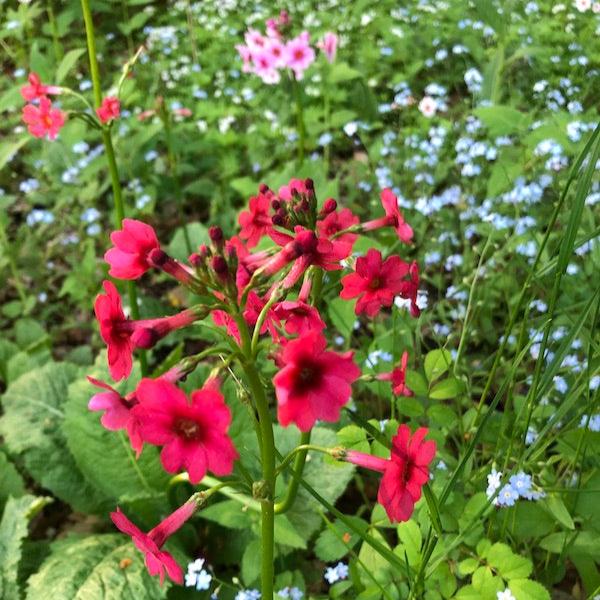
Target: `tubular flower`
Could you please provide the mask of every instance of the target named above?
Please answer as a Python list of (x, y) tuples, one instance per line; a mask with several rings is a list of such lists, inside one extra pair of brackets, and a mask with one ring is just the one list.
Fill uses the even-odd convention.
[(147, 569), (151, 576), (159, 575), (161, 586), (164, 582), (165, 572), (176, 583), (183, 584), (183, 570), (169, 552), (161, 551), (162, 547), (169, 537), (177, 531), (194, 513), (198, 506), (195, 500), (191, 499), (180, 507), (149, 532), (145, 533), (132, 523), (119, 508), (110, 515), (113, 522), (120, 531), (131, 537), (135, 545), (144, 555)]
[(420, 315), (421, 311), (417, 304), (417, 300), (419, 284), (419, 268), (417, 262), (412, 262), (409, 269), (410, 280), (406, 280), (402, 282), (402, 286), (399, 294), (401, 297), (410, 301), (410, 311), (412, 316), (416, 318)]
[(272, 221), (269, 213), (274, 195), (266, 186), (261, 186), (258, 195), (250, 198), (248, 211), (244, 211), (240, 214), (238, 219), (241, 229), (239, 236), (242, 240), (246, 240), (246, 247), (251, 248), (257, 245), (261, 237), (269, 233), (272, 228)]
[(28, 76), (29, 85), (22, 86), (20, 91), (23, 99), (29, 102), (46, 97), (48, 95), (57, 95), (61, 93), (60, 87), (54, 86), (43, 85), (38, 74), (32, 71)]
[(214, 382), (210, 379), (203, 388), (192, 393), (190, 402), (184, 392), (168, 381), (143, 379), (138, 386), (137, 393), (139, 403), (133, 410), (139, 424), (139, 430), (144, 442), (163, 447), (161, 453), (161, 461), (166, 471), (170, 473), (187, 470), (191, 484), (198, 484), (209, 470), (217, 476), (229, 475), (233, 469), (233, 463), (239, 456), (227, 433), (231, 420), (231, 413)]
[[(330, 239), (341, 231), (345, 230), (358, 224), (360, 219), (348, 208), (344, 208), (339, 211), (335, 211), (330, 213), (323, 219), (317, 222), (317, 229), (320, 236)], [(348, 232), (335, 237), (335, 241), (346, 243), (352, 247), (358, 236), (356, 233)]]
[(189, 283), (192, 277), (191, 272), (184, 266), (161, 250), (159, 242), (154, 229), (149, 225), (140, 221), (126, 218), (122, 222), (122, 229), (113, 232), (110, 237), (115, 247), (108, 250), (103, 257), (110, 266), (109, 275), (119, 279), (137, 279), (152, 267), (160, 269), (174, 277), (183, 284)]
[(194, 309), (189, 309), (173, 316), (154, 319), (133, 321), (127, 318), (123, 312), (121, 298), (114, 284), (109, 281), (104, 281), (103, 286), (106, 293), (97, 295), (94, 307), (96, 317), (99, 323), (101, 337), (107, 345), (109, 370), (113, 379), (118, 380), (128, 377), (132, 368), (132, 351), (137, 348), (150, 348), (163, 337), (174, 330), (187, 326), (199, 318)]
[(377, 379), (383, 381), (390, 381), (391, 383), (393, 393), (398, 396), (404, 396), (409, 397), (413, 395), (413, 393), (406, 384), (406, 373), (408, 361), (408, 353), (406, 350), (402, 355), (400, 365), (392, 370), (390, 373), (384, 373), (377, 375)]
[(391, 189), (387, 188), (381, 191), (381, 201), (385, 212), (385, 216), (365, 223), (361, 226), (363, 231), (370, 231), (391, 225), (395, 230), (399, 239), (403, 242), (408, 244), (412, 241), (413, 231), (411, 227), (404, 220), (404, 218), (398, 207), (398, 201)]
[(356, 314), (366, 313), (370, 317), (375, 316), (382, 307), (388, 307), (392, 305), (395, 296), (408, 289), (403, 278), (409, 273), (410, 267), (397, 256), (392, 256), (383, 261), (381, 253), (377, 250), (370, 248), (365, 257), (359, 257), (356, 262), (355, 272), (344, 276), (341, 281), (343, 288), (339, 296), (344, 299), (349, 299), (359, 296), (355, 309)]
[(327, 327), (322, 319), (319, 312), (316, 307), (312, 306), (301, 300), (294, 301), (283, 301), (274, 306), (274, 312), (278, 319), (285, 322), (285, 329), (288, 334), (292, 335), (296, 334), (301, 336), (313, 331), (321, 331)]
[[(143, 441), (138, 430), (138, 423), (131, 409), (138, 403), (137, 396), (137, 390), (130, 393), (124, 397), (111, 386), (88, 375), (87, 379), (90, 383), (105, 390), (92, 396), (88, 404), (88, 409), (92, 411), (104, 411), (100, 423), (108, 430), (112, 431), (126, 429), (131, 445), (138, 458), (143, 448)], [(185, 373), (179, 367), (174, 367), (159, 377), (160, 379), (174, 383), (183, 377)]]
[(320, 331), (313, 331), (287, 343), (283, 349), (279, 362), (285, 365), (273, 379), (278, 405), (278, 418), (281, 425), (286, 426), (294, 422), (301, 431), (310, 431), (318, 418), (331, 423), (339, 420), (341, 407), (348, 402), (351, 394), (351, 385), (360, 375), (360, 370), (353, 360), (353, 352), (338, 353), (326, 350), (326, 340)]
[(329, 63), (333, 63), (336, 57), (338, 41), (338, 36), (332, 32), (328, 32), (324, 34), (322, 39), (317, 43), (317, 47), (324, 52)]
[(104, 124), (112, 120), (117, 119), (120, 115), (120, 103), (119, 99), (113, 96), (110, 96), (103, 98), (101, 106), (96, 109), (96, 113), (101, 122)]
[(393, 437), (390, 459), (385, 459), (355, 451), (347, 451), (345, 460), (362, 467), (383, 473), (378, 494), (378, 501), (385, 509), (390, 521), (397, 522), (409, 520), (414, 510), (415, 503), (420, 499), (423, 486), (427, 483), (429, 476), (429, 465), (435, 456), (436, 446), (434, 441), (423, 441), (428, 432), (428, 428), (418, 428), (412, 436), (409, 427), (404, 424), (399, 427), (397, 434)]
[(272, 275), (280, 270), (293, 260), (293, 266), (282, 282), (283, 290), (292, 287), (304, 273), (309, 266), (314, 265), (328, 271), (341, 269), (340, 261), (347, 257), (351, 250), (347, 244), (336, 241), (332, 242), (324, 238), (320, 238), (312, 231), (300, 226), (295, 226), (295, 238), (288, 234), (277, 231), (272, 232), (271, 236), (278, 244), (283, 246), (282, 250), (268, 261), (263, 267), (266, 274)]
[(42, 97), (39, 102), (39, 106), (32, 104), (27, 104), (22, 111), (22, 121), (26, 124), (31, 135), (40, 138), (47, 136), (50, 140), (54, 140), (65, 123), (65, 115), (61, 110), (52, 107), (51, 101), (47, 97)]

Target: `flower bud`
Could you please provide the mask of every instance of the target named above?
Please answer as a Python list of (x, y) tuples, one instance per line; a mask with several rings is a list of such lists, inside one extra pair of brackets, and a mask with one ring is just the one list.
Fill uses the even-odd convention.
[(220, 245), (223, 241), (223, 233), (222, 229), (218, 226), (212, 226), (210, 227), (209, 228), (209, 236), (212, 242), (213, 241), (216, 245)]
[(337, 203), (335, 199), (331, 198), (329, 198), (325, 200), (322, 211), (325, 214), (329, 214), (335, 211), (337, 207)]
[(224, 257), (220, 256), (214, 256), (211, 261), (212, 268), (217, 275), (222, 278), (227, 276), (229, 269), (227, 262)]

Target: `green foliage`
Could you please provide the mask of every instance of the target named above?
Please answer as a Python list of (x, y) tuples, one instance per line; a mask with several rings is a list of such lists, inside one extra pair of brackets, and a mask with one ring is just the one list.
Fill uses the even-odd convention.
[(29, 579), (27, 589), (26, 600), (41, 600), (49, 598), (60, 598), (66, 600), (136, 600), (142, 597), (151, 600), (158, 600), (166, 597), (169, 583), (161, 587), (157, 579), (151, 578), (145, 567), (142, 556), (129, 540), (120, 535), (91, 535), (84, 538), (72, 538), (53, 543), (50, 556), (45, 560), (38, 572)]

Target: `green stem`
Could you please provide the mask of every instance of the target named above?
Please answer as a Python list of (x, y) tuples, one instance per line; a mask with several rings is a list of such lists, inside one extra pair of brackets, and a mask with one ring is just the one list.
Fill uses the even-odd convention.
[[(102, 93), (96, 48), (93, 21), (89, 0), (81, 0), (82, 9), (85, 26), (90, 72), (93, 86), (94, 104), (97, 109), (102, 103)], [(121, 184), (113, 147), (110, 129), (105, 127), (102, 131), (102, 136), (107, 158), (114, 200), (114, 217), (116, 228), (120, 228), (125, 215)], [(127, 281), (127, 287), (131, 310), (131, 316), (135, 319), (139, 319), (139, 309), (136, 289), (132, 281)], [(145, 351), (139, 353), (142, 375), (146, 375), (146, 360)]]
[(248, 327), (242, 315), (238, 313), (233, 315), (240, 333), (241, 347), (244, 357), (241, 365), (244, 371), (255, 404), (259, 419), (259, 428), (263, 482), (264, 486), (263, 497), (261, 501), (261, 586), (262, 598), (272, 599), (274, 591), (274, 521), (275, 517), (274, 504), (275, 483), (276, 479), (275, 464), (275, 443), (271, 415), (269, 409), (268, 400), (252, 355), (252, 346)]
[(284, 513), (292, 507), (296, 498), (308, 451), (310, 449), (322, 452), (328, 453), (329, 449), (324, 448), (317, 446), (312, 446), (309, 444), (311, 431), (301, 433), (300, 446), (295, 449), (280, 465), (280, 469), (287, 463), (293, 454), (296, 454), (292, 476), (290, 480), (286, 494), (283, 500), (275, 504), (275, 514)]
[(298, 139), (298, 167), (302, 166), (304, 161), (305, 143), (305, 127), (303, 115), (303, 106), (300, 86), (294, 75), (292, 75), (292, 83), (294, 98), (296, 106), (296, 115)]

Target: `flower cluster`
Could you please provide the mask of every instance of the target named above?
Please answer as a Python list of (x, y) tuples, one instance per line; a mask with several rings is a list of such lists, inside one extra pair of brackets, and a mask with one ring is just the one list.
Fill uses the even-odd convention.
[(349, 569), (348, 565), (342, 562), (338, 562), (335, 566), (331, 567), (327, 567), (324, 574), (324, 579), (330, 584), (332, 584), (342, 580), (347, 579), (349, 573)]
[[(120, 229), (110, 235), (113, 246), (104, 254), (112, 278), (137, 280), (151, 270), (162, 271), (204, 301), (176, 314), (148, 319), (129, 319), (125, 314), (119, 292), (111, 281), (104, 281), (104, 293), (96, 297), (95, 310), (102, 338), (106, 344), (109, 371), (115, 381), (129, 377), (136, 349), (151, 349), (164, 337), (210, 316), (233, 348), (246, 361), (253, 360), (264, 346), (277, 371), (272, 380), (279, 424), (309, 432), (318, 421), (336, 422), (352, 394), (352, 385), (362, 376), (352, 350), (339, 352), (329, 349), (324, 332), (327, 323), (319, 311), (320, 293), (324, 274), (350, 268), (351, 272), (341, 277), (340, 297), (357, 300), (354, 313), (371, 317), (392, 305), (397, 297), (409, 303), (411, 315), (418, 317), (419, 270), (416, 262), (406, 263), (398, 256), (384, 257), (374, 248), (354, 261), (352, 253), (359, 234), (387, 228), (396, 233), (400, 243), (410, 244), (414, 234), (400, 210), (396, 196), (387, 188), (380, 195), (384, 215), (366, 222), (331, 198), (319, 204), (312, 180), (293, 179), (275, 192), (263, 184), (239, 216), (240, 234), (227, 239), (220, 227), (209, 227), (210, 243), (200, 246), (184, 264), (165, 253), (151, 225), (125, 218)], [(157, 378), (142, 377), (134, 391), (124, 396), (108, 384), (91, 377), (89, 382), (102, 389), (90, 399), (89, 410), (102, 411), (101, 424), (109, 430), (125, 430), (138, 457), (146, 444), (161, 447), (161, 463), (168, 473), (186, 472), (191, 484), (199, 484), (208, 472), (220, 477), (230, 475), (239, 456), (228, 432), (232, 416), (220, 386), (229, 371), (216, 368), (201, 387), (188, 396), (178, 385), (211, 351), (207, 353), (188, 356)], [(435, 442), (422, 440), (428, 431), (422, 427), (412, 435), (407, 425), (401, 425), (393, 441), (389, 460), (352, 451), (336, 457), (383, 473), (378, 499), (393, 522), (408, 520), (428, 478), (428, 467), (435, 453)], [(164, 540), (142, 534), (127, 523), (119, 512), (115, 521), (146, 554), (150, 572), (163, 574), (161, 564), (172, 579), (179, 581), (183, 574), (159, 551)], [(399, 365), (390, 372), (363, 376), (364, 381), (389, 381), (394, 395), (413, 395), (406, 383), (408, 353), (404, 351)], [(210, 576), (200, 566), (187, 574), (188, 585), (204, 586)]]
[(487, 477), (488, 486), (486, 490), (486, 494), (489, 499), (493, 498), (493, 505), (503, 507), (512, 507), (520, 497), (529, 500), (539, 500), (545, 496), (545, 492), (534, 487), (531, 475), (521, 471), (510, 477), (508, 483), (502, 485), (502, 473), (493, 468), (491, 472)]
[[(290, 70), (296, 80), (301, 80), (305, 72), (315, 60), (316, 52), (310, 44), (310, 32), (304, 31), (295, 37), (291, 37), (290, 33), (291, 23), (288, 13), (283, 10), (277, 18), (267, 20), (265, 36), (256, 30), (250, 29), (245, 33), (245, 45), (237, 45), (236, 48), (243, 61), (243, 71), (256, 74), (267, 84), (277, 84), (281, 79), (281, 71)], [(329, 62), (334, 60), (337, 52), (338, 38), (334, 33), (328, 32), (316, 46), (324, 52)]]
[(42, 138), (47, 136), (49, 140), (54, 140), (65, 123), (66, 117), (64, 112), (53, 106), (51, 101), (48, 96), (61, 94), (61, 87), (42, 84), (41, 80), (38, 74), (31, 72), (28, 77), (29, 84), (21, 87), (21, 94), (24, 100), (29, 103), (23, 108), (22, 115), (23, 122), (28, 126), (29, 133), (37, 138)]
[[(42, 138), (46, 137), (50, 140), (55, 140), (66, 121), (66, 113), (53, 105), (49, 97), (69, 92), (70, 90), (58, 86), (42, 84), (40, 77), (37, 73), (31, 72), (28, 77), (28, 84), (21, 87), (21, 95), (27, 103), (22, 109), (22, 120), (28, 127), (29, 133), (35, 137)], [(96, 115), (102, 125), (109, 124), (120, 116), (120, 100), (113, 96), (108, 96), (102, 99), (101, 105), (96, 109)]]

